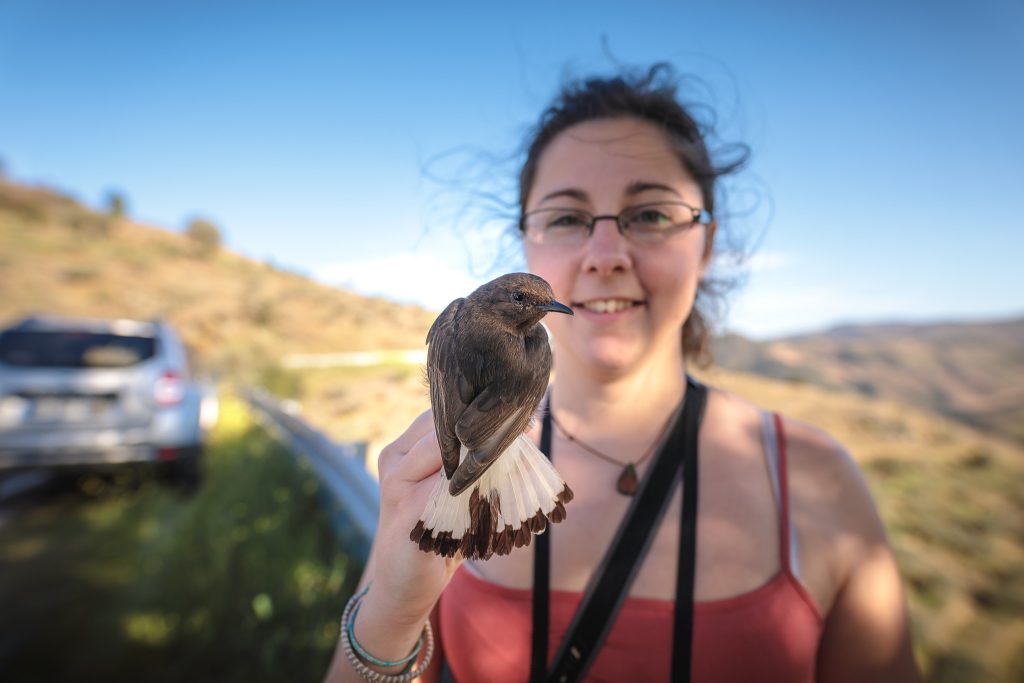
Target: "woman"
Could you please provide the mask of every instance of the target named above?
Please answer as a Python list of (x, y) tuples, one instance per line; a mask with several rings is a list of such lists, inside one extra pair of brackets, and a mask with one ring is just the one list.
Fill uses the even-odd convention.
[[(670, 70), (658, 65), (642, 76), (588, 81), (569, 86), (543, 116), (534, 133), (520, 177), (521, 230), (528, 269), (550, 282), (557, 299), (572, 306), (575, 316), (548, 316), (556, 371), (549, 396), (551, 457), (576, 494), (565, 520), (551, 531), (548, 656), (554, 656), (584, 592), (632, 501), (632, 473), (643, 480), (654, 448), (695, 386), (687, 383), (687, 366), (701, 356), (709, 330), (700, 311), (708, 289), (704, 280), (715, 242), (715, 180), (725, 170), (713, 166), (699, 128), (676, 98)], [(697, 446), (696, 542), (691, 675), (693, 681), (918, 681), (899, 575), (881, 523), (859, 470), (841, 445), (812, 426), (766, 412), (742, 398), (708, 386)], [(438, 643), (422, 680), (439, 681), (443, 660), (457, 681), (527, 681), (530, 677), (535, 544), (486, 562), (461, 562), (420, 552), (408, 536), (425, 504), (442, 461), (427, 413), (380, 454), (381, 512), (378, 536), (360, 588), (368, 586), (351, 629), (365, 656), (403, 664), (367, 668), (396, 674), (404, 669), (430, 615)], [(589, 680), (669, 680), (673, 673), (674, 623), (680, 548), (682, 489), (676, 485), (617, 615), (587, 674)], [(339, 647), (327, 680), (361, 680)], [(539, 441), (543, 425), (539, 420), (532, 433)]]

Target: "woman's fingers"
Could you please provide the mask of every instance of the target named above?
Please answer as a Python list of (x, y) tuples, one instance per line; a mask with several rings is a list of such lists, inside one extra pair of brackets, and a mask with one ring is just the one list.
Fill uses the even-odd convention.
[[(406, 454), (393, 456), (393, 464), (390, 469), (381, 471), (380, 475), (382, 511), (401, 504), (420, 506), (418, 512), (426, 503), (429, 492), (436, 483), (436, 475), (442, 464), (441, 454), (434, 431), (430, 430)], [(428, 478), (435, 483), (421, 486)]]
[(414, 420), (404, 433), (396, 439), (393, 445), (402, 453), (408, 452), (425, 434), (434, 429), (432, 411), (428, 409), (415, 418)]
[(401, 460), (394, 473), (403, 480), (414, 483), (421, 481), (434, 474), (439, 470), (442, 464), (442, 458), (435, 432), (431, 429), (427, 434), (423, 435)]
[(431, 411), (427, 410), (420, 414), (410, 425), (403, 434), (383, 449), (378, 457), (378, 473), (381, 478), (399, 463), (401, 459), (426, 434), (433, 430), (433, 420)]

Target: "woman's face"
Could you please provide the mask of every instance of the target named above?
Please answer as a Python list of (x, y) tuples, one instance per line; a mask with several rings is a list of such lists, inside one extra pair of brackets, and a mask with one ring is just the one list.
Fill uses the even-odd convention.
[[(570, 249), (523, 240), (528, 268), (551, 284), (557, 299), (572, 306), (575, 316), (547, 316), (544, 321), (554, 336), (558, 357), (602, 378), (619, 377), (647, 362), (682, 363), (681, 329), (691, 310), (699, 282), (706, 266), (705, 245), (714, 227), (698, 226), (674, 234), (657, 244), (636, 244), (621, 234), (614, 220), (599, 220), (583, 245)], [(616, 215), (628, 207), (658, 201), (681, 201), (697, 208), (704, 207), (699, 188), (678, 159), (659, 127), (636, 118), (593, 120), (572, 126), (555, 137), (540, 156), (525, 208), (527, 212), (544, 208), (581, 209), (593, 215)]]

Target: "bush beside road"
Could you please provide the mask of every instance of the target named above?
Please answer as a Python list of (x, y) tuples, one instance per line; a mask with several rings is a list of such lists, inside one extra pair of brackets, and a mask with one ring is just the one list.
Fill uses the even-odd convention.
[(253, 422), (245, 407), (236, 400), (227, 400), (209, 446), (203, 483), (195, 494), (187, 498), (147, 480), (88, 478), (72, 490), (50, 495), (18, 513), (0, 532), (0, 665), (5, 681), (74, 680), (220, 681), (321, 680), (337, 639), (337, 619), (362, 569), (340, 549), (318, 497), (318, 482)]

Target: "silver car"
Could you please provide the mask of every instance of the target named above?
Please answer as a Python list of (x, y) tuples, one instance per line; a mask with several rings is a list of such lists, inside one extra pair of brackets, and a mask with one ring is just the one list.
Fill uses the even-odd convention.
[(105, 469), (129, 463), (154, 464), (160, 473), (191, 487), (199, 483), (203, 440), (217, 399), (192, 379), (184, 346), (170, 326), (161, 321), (108, 320), (46, 316), (27, 318), (0, 332), (0, 472), (26, 468)]

